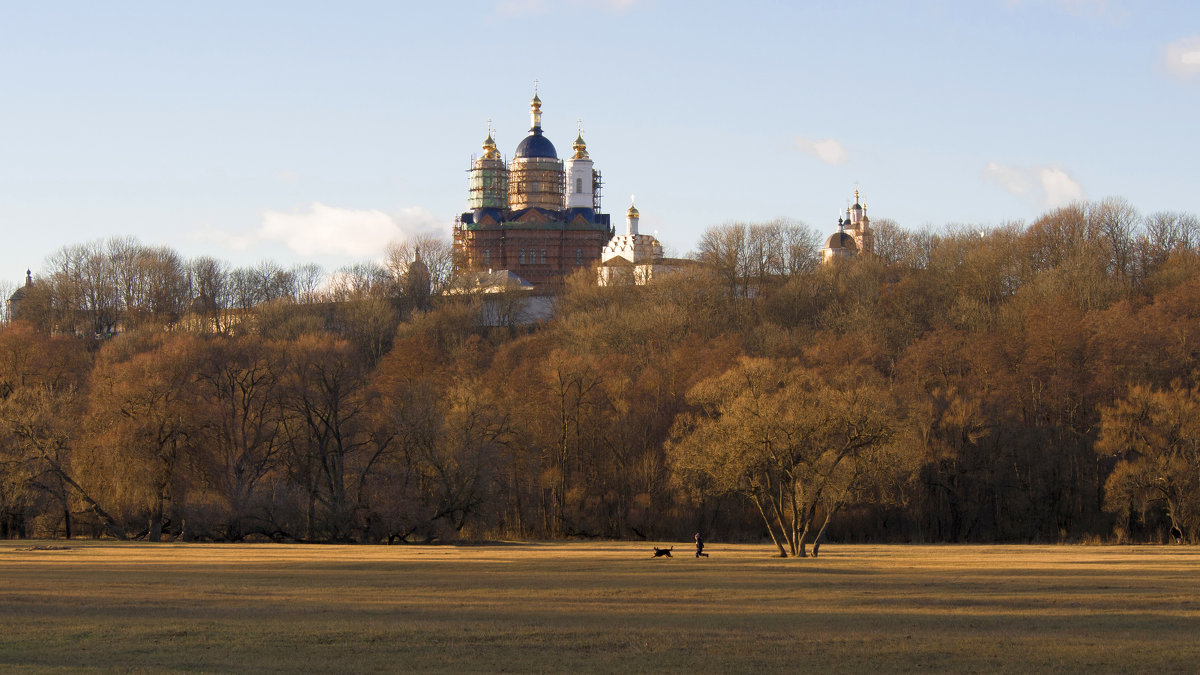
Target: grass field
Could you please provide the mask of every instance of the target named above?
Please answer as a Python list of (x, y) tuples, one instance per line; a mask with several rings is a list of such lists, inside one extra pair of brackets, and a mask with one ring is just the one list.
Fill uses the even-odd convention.
[(709, 546), (712, 558), (697, 560), (680, 544), (673, 559), (649, 559), (650, 545), (613, 543), (416, 547), (401, 546), (161, 545), (90, 542), (0, 542), (0, 670), (26, 672), (70, 669), (110, 671), (359, 671), (450, 670), (461, 672), (657, 671), (726, 672), (780, 671), (845, 672), (888, 670), (1195, 672), (1200, 666), (1200, 549), (1192, 547), (958, 546), (826, 546), (820, 560), (773, 559), (770, 546)]

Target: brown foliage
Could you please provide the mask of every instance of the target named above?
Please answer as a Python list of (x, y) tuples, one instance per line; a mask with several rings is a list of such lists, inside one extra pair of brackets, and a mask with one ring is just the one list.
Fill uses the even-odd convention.
[[(529, 322), (527, 292), (439, 294), (445, 251), (428, 241), (394, 249), (387, 265), (357, 264), (325, 280), (315, 266), (284, 269), (272, 263), (237, 269), (120, 239), (62, 248), (24, 294), (15, 313), (30, 320), (0, 328), (0, 526), (5, 534), (74, 534), (221, 539), (252, 537), (314, 541), (439, 540), (459, 536), (554, 536), (673, 537), (702, 528), (716, 536), (755, 538), (771, 532), (789, 554), (822, 537), (992, 541), (1067, 540), (1119, 530), (1121, 537), (1154, 539), (1164, 526), (1196, 536), (1188, 493), (1185, 417), (1200, 376), (1200, 257), (1195, 216), (1163, 212), (1144, 218), (1120, 199), (1050, 210), (1033, 223), (907, 232), (894, 223), (876, 222), (876, 255), (817, 267), (811, 232), (797, 223), (731, 224), (706, 231), (696, 265), (643, 286), (597, 287), (586, 270), (555, 289), (553, 318)], [(887, 432), (843, 455), (844, 440), (868, 427)], [(1160, 476), (1177, 486), (1169, 496), (1154, 496)], [(764, 438), (791, 451), (764, 455)]]

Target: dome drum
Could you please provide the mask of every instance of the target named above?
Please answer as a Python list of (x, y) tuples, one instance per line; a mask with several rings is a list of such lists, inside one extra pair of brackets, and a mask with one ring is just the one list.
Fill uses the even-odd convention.
[(533, 207), (558, 210), (563, 208), (565, 192), (565, 177), (562, 162), (555, 159), (533, 158), (519, 158), (512, 161), (508, 175), (508, 200), (510, 209), (518, 210)]
[(486, 208), (502, 209), (508, 207), (508, 173), (502, 160), (494, 159), (478, 159), (469, 174), (469, 188), (468, 205), (472, 210)]

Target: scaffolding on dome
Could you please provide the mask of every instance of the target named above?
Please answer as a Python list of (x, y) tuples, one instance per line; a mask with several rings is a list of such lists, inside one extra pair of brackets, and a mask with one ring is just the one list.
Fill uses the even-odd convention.
[(534, 207), (555, 210), (563, 209), (566, 190), (563, 163), (558, 159), (536, 158), (520, 158), (512, 161), (508, 174), (508, 207), (516, 210)]
[(508, 188), (508, 174), (505, 162), (502, 158), (494, 159), (473, 157), (469, 174), (469, 184), (468, 205), (470, 209), (493, 208), (507, 208)]

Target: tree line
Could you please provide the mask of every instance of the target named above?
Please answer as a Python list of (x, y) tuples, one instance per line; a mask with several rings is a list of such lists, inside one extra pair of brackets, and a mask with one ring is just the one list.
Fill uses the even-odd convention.
[(889, 221), (874, 222), (876, 255), (820, 265), (818, 234), (794, 221), (716, 226), (702, 235), (693, 266), (645, 285), (596, 286), (594, 273), (584, 270), (555, 289), (553, 318), (536, 324), (517, 321), (520, 293), (482, 295), (453, 277), (449, 245), (428, 238), (391, 249), (385, 261), (324, 275), (314, 268), (234, 268), (121, 239), (65, 248), (52, 257), (0, 333), (0, 534), (234, 541), (436, 541), (457, 538), (681, 538), (700, 528), (713, 538), (772, 541), (782, 556), (817, 555), (822, 541), (1200, 541), (1200, 222), (1190, 213), (1142, 214), (1116, 199), (1055, 208), (1028, 225), (908, 231)]

